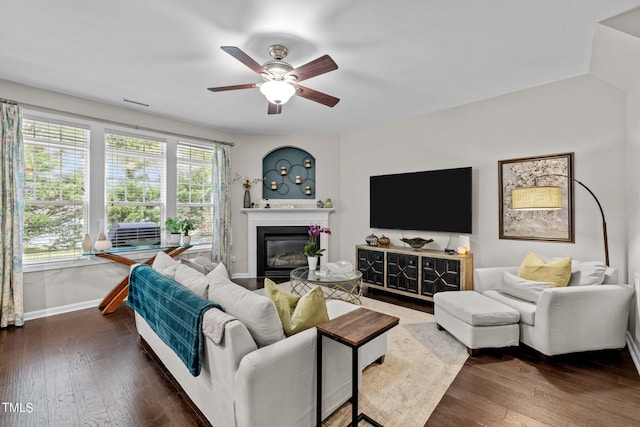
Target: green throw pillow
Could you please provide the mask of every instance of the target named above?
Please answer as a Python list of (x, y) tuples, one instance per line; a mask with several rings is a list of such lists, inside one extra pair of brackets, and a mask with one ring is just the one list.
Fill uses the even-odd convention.
[(269, 279), (265, 279), (265, 295), (273, 301), (275, 305), (286, 335), (290, 336), (329, 320), (324, 295), (322, 289), (318, 286), (314, 287), (310, 292), (303, 296), (294, 295), (282, 288)]
[(519, 269), (518, 276), (528, 280), (540, 282), (549, 282), (553, 283), (558, 287), (562, 287), (567, 286), (571, 277), (572, 269), (571, 258), (569, 257), (559, 259), (548, 263), (532, 252), (528, 252)]

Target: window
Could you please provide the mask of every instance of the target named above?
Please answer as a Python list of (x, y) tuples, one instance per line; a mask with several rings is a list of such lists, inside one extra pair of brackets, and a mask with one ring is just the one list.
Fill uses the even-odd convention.
[(166, 145), (164, 141), (109, 131), (105, 134), (106, 168), (106, 198), (107, 230), (118, 223), (153, 222), (160, 225), (164, 214), (163, 209), (165, 201), (165, 177)]
[(82, 257), (81, 243), (86, 232), (94, 243), (100, 232), (104, 232), (115, 246), (144, 246), (155, 243), (165, 243), (164, 222), (167, 216), (192, 220), (196, 228), (188, 233), (194, 236), (192, 243), (210, 243), (212, 239), (213, 198), (212, 191), (212, 172), (213, 146), (206, 143), (181, 141), (176, 136), (155, 132), (121, 128), (91, 119), (76, 117), (71, 118), (49, 112), (25, 111), (23, 122), (23, 138), (25, 145), (25, 215), (23, 260), (29, 265), (28, 272), (59, 267), (58, 261), (63, 261), (66, 267), (71, 260), (82, 262), (90, 258)]
[(25, 155), (25, 176), (24, 261), (42, 261), (75, 257), (81, 254), (80, 245), (87, 221), (88, 179), (88, 168), (89, 130), (85, 127), (42, 119), (35, 119), (24, 118), (23, 123), (23, 135)]
[(194, 242), (210, 242), (212, 238), (212, 218), (213, 214), (212, 191), (212, 164), (213, 148), (192, 145), (184, 142), (178, 142), (177, 149), (177, 210), (179, 218), (192, 220), (196, 228), (190, 234)]

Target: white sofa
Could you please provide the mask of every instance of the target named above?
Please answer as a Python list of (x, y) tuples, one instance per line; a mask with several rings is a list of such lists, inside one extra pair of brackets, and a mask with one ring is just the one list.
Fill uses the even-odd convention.
[(557, 287), (544, 289), (536, 303), (514, 297), (501, 291), (504, 271), (517, 275), (518, 267), (505, 267), (478, 268), (474, 270), (474, 291), (515, 309), (520, 313), (520, 341), (547, 356), (595, 350), (624, 348), (630, 307), (634, 291), (630, 286), (618, 284), (618, 271), (611, 268), (605, 270), (603, 284), (597, 285)]
[[(315, 425), (316, 379), (316, 329), (312, 328), (268, 345), (259, 348), (249, 331), (241, 321), (233, 321), (226, 324), (222, 343), (218, 346), (209, 338), (205, 338), (201, 375), (194, 377), (170, 347), (165, 344), (137, 312), (134, 319), (138, 332), (195, 404), (214, 427), (238, 426), (243, 427), (295, 427)], [(323, 345), (323, 420), (350, 398), (351, 393), (351, 356), (350, 349), (331, 340), (324, 340)], [(386, 333), (360, 349), (360, 370), (384, 356), (387, 346)], [(345, 301), (327, 300), (328, 317), (334, 318), (358, 307)]]

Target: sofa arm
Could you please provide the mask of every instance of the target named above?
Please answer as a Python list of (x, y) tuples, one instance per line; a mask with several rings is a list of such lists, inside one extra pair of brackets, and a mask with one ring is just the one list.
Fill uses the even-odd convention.
[[(315, 425), (316, 391), (316, 328), (311, 328), (253, 352), (243, 358), (236, 376), (235, 398), (237, 423), (238, 427), (255, 427)], [(349, 348), (331, 340), (323, 339), (323, 419), (332, 412), (350, 396), (351, 382), (351, 356)]]
[(517, 274), (519, 267), (517, 266), (511, 266), (509, 267), (492, 267), (476, 268), (474, 271), (474, 276), (473, 287), (474, 291), (481, 293), (488, 290), (497, 289), (499, 290), (502, 286), (502, 278), (505, 271), (509, 272), (513, 274)]
[(634, 291), (629, 285), (596, 285), (545, 289), (538, 300), (532, 340), (533, 346), (546, 355), (552, 355), (594, 350), (623, 348), (625, 344), (627, 325), (631, 302)]

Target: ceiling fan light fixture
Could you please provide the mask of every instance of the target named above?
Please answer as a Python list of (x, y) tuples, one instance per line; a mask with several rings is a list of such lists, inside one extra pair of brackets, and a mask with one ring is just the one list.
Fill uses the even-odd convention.
[(260, 90), (263, 95), (268, 99), (268, 101), (274, 104), (285, 104), (295, 93), (295, 88), (290, 84), (284, 81), (272, 80), (274, 81), (268, 81), (264, 83), (260, 86)]

